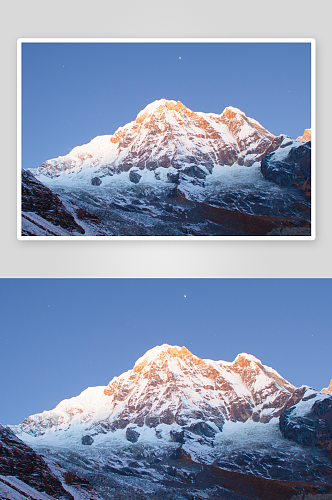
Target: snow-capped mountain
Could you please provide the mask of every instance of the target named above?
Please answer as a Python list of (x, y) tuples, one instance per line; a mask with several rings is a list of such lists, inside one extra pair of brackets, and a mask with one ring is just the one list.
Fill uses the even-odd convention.
[(108, 434), (110, 436), (119, 429), (128, 440), (128, 432), (135, 429), (136, 441), (142, 433), (151, 432), (146, 429), (154, 429), (153, 434), (169, 438), (169, 433), (173, 428), (181, 432), (185, 429), (193, 431), (205, 429), (211, 436), (222, 430), (226, 421), (244, 422), (250, 419), (256, 422), (266, 422), (279, 415), (280, 411), (289, 400), (296, 388), (284, 379), (273, 369), (263, 365), (256, 357), (246, 354), (239, 354), (232, 363), (222, 361), (202, 360), (183, 347), (164, 345), (152, 349), (137, 361), (133, 369), (113, 378), (106, 387), (88, 388), (78, 396), (62, 402), (53, 410), (30, 416), (21, 423), (16, 432), (45, 437), (52, 435), (64, 440), (71, 436), (80, 441), (85, 433), (92, 436)]
[[(71, 235), (142, 236), (262, 236), (287, 231), (288, 235), (310, 235), (310, 181), (301, 178), (301, 182), (284, 184), (261, 171), (261, 163), (267, 155), (283, 148), (286, 139), (292, 143), (291, 149), (306, 145), (310, 156), (310, 144), (280, 136), (276, 137), (255, 120), (246, 116), (240, 109), (229, 106), (220, 114), (197, 112), (192, 111), (179, 102), (162, 99), (150, 104), (138, 114), (135, 120), (120, 128), (112, 135), (99, 136), (87, 144), (75, 147), (69, 154), (47, 161), (30, 173), (38, 180), (60, 198), (62, 203), (73, 216), (83, 232), (75, 228), (71, 230)], [(41, 235), (37, 218), (29, 213), (22, 220), (23, 235)], [(65, 235), (68, 230), (56, 229), (48, 224), (43, 234)], [(37, 214), (49, 221), (54, 219), (54, 211), (43, 204), (44, 214)], [(77, 220), (76, 212), (89, 214), (90, 220)], [(288, 162), (286, 169), (292, 175), (293, 165)]]
[(139, 358), (132, 369), (111, 380), (108, 385), (87, 389), (78, 396), (61, 402), (55, 409), (28, 417), (18, 426), (11, 426), (12, 430), (24, 441), (47, 458), (48, 464), (61, 481), (65, 479), (65, 488), (78, 500), (98, 499), (147, 500), (151, 498), (173, 500), (282, 500), (294, 498), (304, 494), (332, 493), (331, 461), (332, 425), (332, 397), (305, 386), (295, 388), (273, 369), (264, 365), (254, 356), (243, 353), (238, 355), (233, 362), (217, 361), (199, 358), (183, 347), (164, 344), (151, 349)]
[(96, 137), (88, 144), (76, 147), (67, 155), (46, 161), (36, 170), (36, 176), (42, 180), (44, 176), (53, 178), (65, 175), (89, 178), (93, 184), (101, 183), (104, 177), (131, 171), (130, 181), (139, 182), (142, 174), (138, 171), (153, 171), (155, 179), (161, 180), (169, 175), (169, 181), (174, 182), (172, 178), (179, 170), (187, 176), (203, 179), (217, 166), (230, 166), (234, 164), (249, 166), (260, 160), (271, 146), (274, 136), (255, 120), (246, 116), (240, 109), (229, 106), (220, 114), (197, 112), (192, 111), (179, 102), (162, 99), (150, 104), (140, 112), (135, 120), (118, 129), (114, 134)]

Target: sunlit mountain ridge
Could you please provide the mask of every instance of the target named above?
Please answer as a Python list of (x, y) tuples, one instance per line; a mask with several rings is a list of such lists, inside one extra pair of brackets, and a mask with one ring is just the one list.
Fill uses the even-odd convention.
[[(53, 410), (30, 416), (19, 425), (10, 427), (25, 444), (0, 426), (0, 448), (2, 436), (8, 453), (8, 435), (12, 449), (8, 454), (18, 458), (6, 460), (6, 468), (14, 478), (2, 484), (0, 474), (0, 493), (11, 491), (16, 476), (22, 480), (15, 468), (24, 466), (34, 450), (44, 456), (49, 470), (46, 484), (36, 480), (37, 469), (25, 481), (44, 491), (59, 479), (66, 490), (76, 500), (148, 500), (152, 498), (164, 500), (289, 500), (303, 494), (332, 494), (331, 464), (332, 422), (332, 396), (305, 386), (297, 388), (282, 377), (277, 371), (265, 365), (253, 355), (241, 353), (231, 362), (202, 359), (184, 347), (163, 344), (152, 348), (137, 360), (133, 368), (112, 379), (106, 386), (90, 387), (76, 397), (64, 400)], [(32, 491), (25, 484), (18, 483), (26, 494)], [(36, 495), (36, 500), (50, 500)]]

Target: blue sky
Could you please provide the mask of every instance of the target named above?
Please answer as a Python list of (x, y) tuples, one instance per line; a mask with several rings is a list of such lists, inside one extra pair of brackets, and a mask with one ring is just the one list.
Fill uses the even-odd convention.
[(35, 168), (48, 159), (68, 154), (73, 147), (87, 143), (97, 135), (113, 134), (117, 128), (135, 119), (138, 113), (149, 103), (161, 98), (177, 100), (195, 111), (220, 113), (229, 105), (239, 108), (274, 134), (284, 133), (295, 138), (303, 133), (305, 128), (310, 128), (310, 43), (86, 43), (22, 43), (22, 168)]
[(272, 367), (297, 387), (305, 383), (319, 390), (328, 385), (332, 376), (330, 355), (332, 347), (331, 319), (332, 279), (0, 279), (1, 327), (0, 337), (1, 353), (0, 376), (0, 424), (17, 424), (29, 415), (53, 408), (63, 399), (75, 396), (89, 386), (106, 385), (112, 378), (132, 368), (136, 360), (149, 349), (163, 343), (184, 346), (200, 357), (232, 362), (238, 353), (245, 352), (255, 355), (265, 364)]

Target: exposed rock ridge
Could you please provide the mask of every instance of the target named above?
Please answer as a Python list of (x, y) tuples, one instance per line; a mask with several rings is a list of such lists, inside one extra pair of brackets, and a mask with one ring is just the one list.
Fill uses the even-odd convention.
[(171, 425), (176, 424), (184, 428), (188, 428), (201, 421), (213, 426), (215, 432), (222, 429), (226, 420), (244, 422), (249, 419), (267, 423), (271, 418), (279, 415), (281, 410), (290, 399), (296, 388), (284, 379), (274, 370), (264, 365), (256, 357), (242, 353), (232, 362), (205, 360), (193, 355), (187, 348), (163, 344), (152, 349), (136, 361), (134, 368), (111, 380), (107, 387), (89, 388), (78, 397), (63, 401), (54, 410), (31, 416), (23, 421), (17, 431), (39, 436), (50, 431), (60, 431), (78, 425), (88, 434), (106, 433), (118, 429), (124, 429), (129, 425), (156, 427), (161, 424)]
[[(185, 175), (205, 177), (217, 165), (226, 165), (230, 166), (234, 164), (249, 166), (260, 160), (271, 146), (274, 136), (255, 120), (248, 117), (240, 109), (229, 106), (220, 115), (212, 113), (194, 112), (179, 102), (162, 99), (150, 104), (138, 114), (136, 120), (118, 129), (114, 134), (97, 137), (88, 144), (74, 148), (68, 155), (48, 160), (37, 169), (36, 176), (45, 175), (51, 178), (66, 174), (71, 175), (91, 172), (91, 179), (127, 172), (133, 168), (155, 170), (160, 167), (175, 170), (181, 170)], [(195, 173), (192, 167), (196, 167)]]
[(321, 392), (323, 393), (327, 393), (332, 395), (332, 381), (331, 379), (329, 386), (327, 388), (323, 388)]
[(299, 141), (307, 142), (311, 141), (311, 128), (309, 129), (305, 129), (305, 130), (302, 136), (300, 136), (296, 139)]

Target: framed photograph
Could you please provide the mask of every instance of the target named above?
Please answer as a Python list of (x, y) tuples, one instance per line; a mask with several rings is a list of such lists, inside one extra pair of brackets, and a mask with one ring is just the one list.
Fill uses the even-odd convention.
[(18, 208), (17, 235), (19, 240), (156, 239), (210, 239), (315, 240), (315, 39), (18, 39), (18, 79), (17, 84), (18, 116)]

